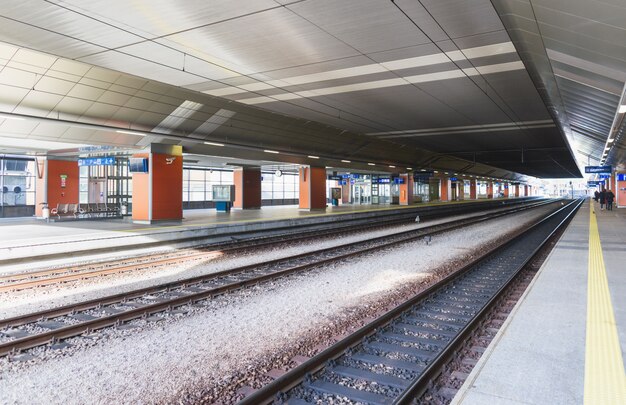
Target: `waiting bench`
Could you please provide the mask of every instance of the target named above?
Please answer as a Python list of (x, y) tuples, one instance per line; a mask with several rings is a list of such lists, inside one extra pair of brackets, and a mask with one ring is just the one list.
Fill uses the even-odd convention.
[(57, 204), (57, 207), (52, 208), (50, 212), (51, 216), (56, 216), (59, 220), (64, 217), (72, 217), (76, 219), (82, 218), (103, 217), (116, 217), (120, 216), (120, 211), (118, 207), (114, 206), (108, 206), (103, 203), (75, 204), (70, 203), (66, 203), (62, 204)]

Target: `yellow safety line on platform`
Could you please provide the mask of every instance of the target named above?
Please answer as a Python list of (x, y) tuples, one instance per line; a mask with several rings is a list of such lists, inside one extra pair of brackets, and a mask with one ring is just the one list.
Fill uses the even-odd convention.
[(590, 205), (588, 283), (585, 372), (584, 399), (584, 405), (626, 405), (626, 375), (611, 300), (596, 217), (593, 205)]

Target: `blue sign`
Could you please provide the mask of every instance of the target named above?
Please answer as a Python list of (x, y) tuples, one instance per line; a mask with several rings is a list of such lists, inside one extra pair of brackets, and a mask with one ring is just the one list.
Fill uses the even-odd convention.
[(340, 183), (340, 185), (347, 185), (347, 180), (341, 180)]
[(608, 165), (604, 165), (606, 166), (585, 166), (585, 173), (608, 173), (610, 174), (612, 170), (612, 166)]
[(626, 174), (617, 174), (617, 181), (626, 181)]
[(379, 178), (378, 181), (379, 184), (389, 184), (391, 181), (391, 179), (389, 178)]
[(607, 173), (601, 173), (600, 175), (599, 173), (599, 178), (602, 179), (606, 179), (610, 178), (611, 175)]
[(458, 179), (457, 177), (450, 177), (450, 178), (449, 180), (454, 182), (459, 180)]
[(420, 171), (418, 172), (414, 172), (413, 175), (414, 178), (429, 178), (434, 176), (434, 171)]
[(588, 187), (595, 187), (604, 183), (603, 181), (588, 181), (587, 183)]
[(404, 178), (398, 177), (397, 177), (392, 180), (394, 180), (394, 184), (404, 184)]
[(109, 157), (93, 158), (84, 158), (78, 159), (78, 166), (107, 166), (114, 165), (115, 163), (115, 157), (111, 156), (107, 156)]

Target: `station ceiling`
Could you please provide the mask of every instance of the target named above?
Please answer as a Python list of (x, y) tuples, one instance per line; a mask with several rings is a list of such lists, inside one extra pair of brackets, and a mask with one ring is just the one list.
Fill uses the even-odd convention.
[[(368, 162), (388, 171), (425, 168), (437, 168), (505, 178), (581, 176), (579, 166), (604, 161), (617, 165), (624, 163), (623, 122), (617, 113), (626, 79), (626, 7), (618, 1), (564, 0), (352, 0), (140, 1), (104, 0), (80, 1), (6, 0), (0, 12), (0, 149), (62, 154), (95, 149), (94, 144), (110, 150), (140, 148), (152, 142), (181, 143), (188, 153), (264, 161), (374, 169)], [(617, 139), (605, 150), (611, 130)]]

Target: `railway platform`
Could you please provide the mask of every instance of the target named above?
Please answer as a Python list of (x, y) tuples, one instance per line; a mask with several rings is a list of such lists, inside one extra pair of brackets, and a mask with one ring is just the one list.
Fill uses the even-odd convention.
[(515, 404), (626, 404), (626, 379), (624, 361), (626, 354), (626, 210), (600, 210), (599, 204), (592, 201), (583, 205), (541, 268), (530, 286), (473, 370), (453, 400), (453, 405)]
[(407, 208), (430, 210), (457, 204), (483, 204), (495, 201), (501, 203), (497, 200), (468, 200), (442, 203), (438, 202), (408, 206), (346, 205), (331, 207), (318, 211), (302, 211), (296, 206), (266, 207), (256, 210), (234, 210), (229, 213), (218, 212), (214, 210), (186, 210), (182, 221), (164, 222), (151, 225), (134, 224), (128, 219), (91, 220), (87, 219), (53, 222), (48, 223), (34, 218), (0, 221), (0, 266), (13, 265), (18, 262), (30, 261), (35, 258), (52, 258), (82, 255), (86, 254), (127, 251), (131, 249), (148, 248), (177, 243), (176, 247), (185, 247), (179, 243), (200, 238), (213, 238), (217, 241), (236, 238), (243, 233), (257, 233), (309, 224), (327, 224), (334, 221), (366, 218), (386, 212), (401, 212)]

